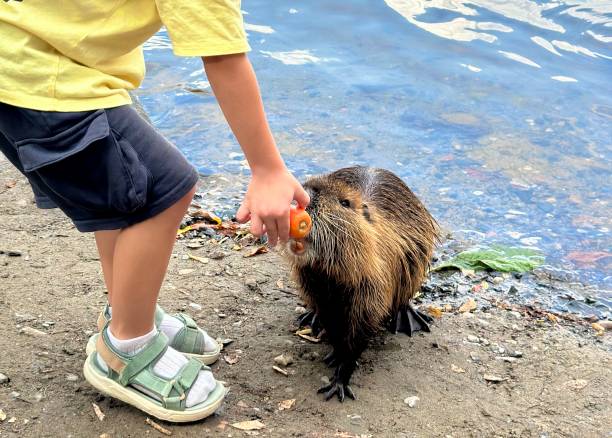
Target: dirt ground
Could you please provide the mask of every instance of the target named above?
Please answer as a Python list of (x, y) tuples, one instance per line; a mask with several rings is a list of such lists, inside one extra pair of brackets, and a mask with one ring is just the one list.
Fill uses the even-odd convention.
[[(239, 437), (248, 435), (230, 425), (258, 418), (266, 427), (248, 434), (273, 437), (612, 437), (612, 375), (610, 334), (597, 337), (590, 328), (533, 318), (489, 305), (471, 313), (447, 312), (434, 323), (432, 333), (415, 336), (381, 334), (366, 351), (352, 380), (358, 401), (324, 401), (315, 391), (331, 373), (320, 360), (329, 350), (325, 343), (313, 344), (294, 335), (296, 308), (300, 303), (283, 260), (273, 252), (245, 259), (246, 250), (235, 251), (230, 240), (220, 244), (208, 239), (200, 249), (188, 249), (184, 241), (178, 241), (159, 302), (169, 311), (187, 311), (213, 336), (233, 340), (224, 353), (233, 365), (222, 359), (212, 367), (216, 376), (230, 387), (225, 404), (216, 415), (201, 422), (186, 425), (160, 424), (177, 436), (210, 436)], [(126, 405), (100, 396), (82, 377), (85, 346), (99, 311), (105, 301), (104, 286), (92, 235), (78, 233), (59, 212), (36, 210), (26, 180), (0, 158), (0, 269), (0, 372), (11, 380), (0, 384), (0, 437), (135, 437), (163, 435), (145, 423), (146, 415)], [(283, 352), (295, 358), (287, 377), (273, 370), (273, 358)], [(296, 399), (290, 410), (279, 410), (280, 401)], [(186, 258), (187, 252), (209, 259), (206, 264)], [(96, 403), (105, 415), (103, 422), (97, 418), (91, 403)], [(416, 406), (410, 407), (404, 399), (417, 396)], [(25, 326), (41, 330), (44, 334), (29, 334)]]

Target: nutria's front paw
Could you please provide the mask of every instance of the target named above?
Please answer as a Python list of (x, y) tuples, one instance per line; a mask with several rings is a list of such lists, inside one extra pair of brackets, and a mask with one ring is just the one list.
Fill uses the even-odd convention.
[(326, 401), (330, 400), (336, 393), (338, 401), (343, 402), (345, 398), (345, 395), (354, 400), (356, 400), (354, 393), (349, 385), (343, 383), (334, 377), (329, 385), (322, 387), (318, 390), (318, 393), (323, 393)]
[(318, 317), (318, 315), (314, 310), (310, 310), (303, 314), (298, 317), (298, 326), (301, 328), (310, 327), (314, 336), (318, 337), (321, 332), (323, 328)]

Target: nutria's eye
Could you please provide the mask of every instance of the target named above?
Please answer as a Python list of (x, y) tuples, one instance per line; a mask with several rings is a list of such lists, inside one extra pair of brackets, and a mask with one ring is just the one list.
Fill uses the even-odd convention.
[(342, 199), (341, 201), (340, 199), (340, 203), (343, 207), (347, 208), (350, 208), (351, 206), (351, 204), (349, 200), (347, 199)]

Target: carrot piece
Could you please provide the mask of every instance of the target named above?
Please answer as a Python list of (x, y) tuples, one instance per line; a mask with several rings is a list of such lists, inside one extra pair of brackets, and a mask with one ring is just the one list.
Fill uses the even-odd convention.
[(291, 206), (290, 213), (290, 237), (297, 239), (303, 239), (309, 233), (312, 226), (312, 221), (308, 213), (301, 207)]

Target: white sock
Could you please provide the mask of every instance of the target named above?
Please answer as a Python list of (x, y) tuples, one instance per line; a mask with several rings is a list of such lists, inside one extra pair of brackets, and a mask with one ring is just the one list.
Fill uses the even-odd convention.
[[(157, 362), (153, 368), (153, 372), (158, 376), (167, 379), (173, 379), (189, 360), (182, 354), (169, 346), (165, 353)], [(210, 371), (200, 371), (198, 376), (187, 396), (186, 406), (191, 407), (204, 401), (216, 386), (216, 381)], [(141, 351), (156, 335), (158, 329), (153, 329), (152, 331), (142, 336), (136, 338), (125, 340), (120, 340), (115, 337), (109, 329), (107, 333), (109, 339), (114, 348), (128, 355), (134, 355)], [(155, 395), (139, 385), (133, 385), (141, 391), (155, 398)], [(106, 371), (108, 367), (101, 357), (97, 356), (100, 367)]]
[[(169, 339), (171, 343), (177, 334), (183, 327), (183, 322), (176, 318), (166, 313), (159, 326), (159, 328)], [(204, 348), (204, 352), (212, 352), (217, 349), (217, 345), (216, 341), (211, 338), (205, 331), (199, 329), (202, 334), (203, 334), (205, 342)]]
[[(165, 314), (158, 328), (166, 335), (171, 344), (177, 334), (183, 326), (183, 322), (176, 318), (168, 314)], [(211, 352), (216, 351), (217, 347), (217, 342), (213, 339), (203, 330), (199, 329), (202, 334), (203, 334), (205, 342), (204, 348), (204, 352)], [(108, 312), (109, 316), (112, 316), (112, 309), (109, 305)]]

